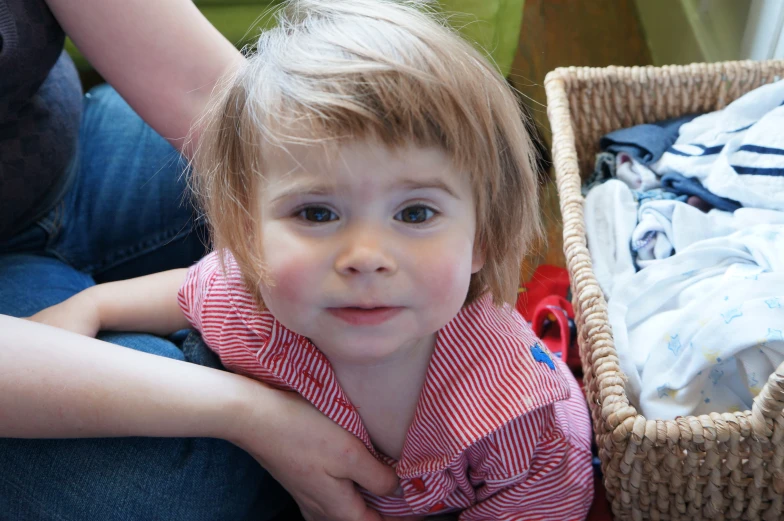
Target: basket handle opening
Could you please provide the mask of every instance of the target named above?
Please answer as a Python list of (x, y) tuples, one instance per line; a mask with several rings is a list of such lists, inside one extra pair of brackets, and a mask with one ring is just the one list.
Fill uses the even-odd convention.
[(752, 413), (750, 418), (752, 430), (759, 436), (763, 436), (769, 438), (772, 434), (772, 427), (774, 422), (784, 425), (784, 363), (782, 363), (770, 376), (760, 393), (755, 397), (752, 408)]

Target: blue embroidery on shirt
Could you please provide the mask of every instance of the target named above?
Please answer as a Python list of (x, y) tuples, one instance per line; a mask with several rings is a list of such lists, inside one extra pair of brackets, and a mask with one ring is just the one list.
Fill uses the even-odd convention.
[(778, 297), (770, 299), (768, 299), (764, 301), (768, 307), (769, 309), (781, 308), (782, 306)]
[(533, 357), (536, 362), (542, 363), (548, 366), (551, 370), (555, 370), (555, 365), (554, 363), (546, 351), (545, 352), (539, 344), (535, 344), (530, 347), (530, 349)]

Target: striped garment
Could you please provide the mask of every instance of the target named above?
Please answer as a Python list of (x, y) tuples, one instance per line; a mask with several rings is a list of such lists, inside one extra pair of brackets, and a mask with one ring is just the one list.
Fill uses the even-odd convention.
[(659, 160), (649, 166), (657, 175), (680, 174), (687, 178), (695, 178), (710, 192), (717, 196), (735, 201), (746, 207), (784, 211), (784, 134), (781, 130), (784, 126), (784, 79), (757, 88), (735, 100), (723, 109), (700, 116), (680, 127), (678, 138)]
[(564, 364), (539, 343), (522, 316), (510, 308), (497, 309), (488, 295), (466, 307), (437, 334), (437, 341), (413, 421), (408, 431), (400, 461), (396, 461), (375, 450), (358, 414), (337, 381), (328, 360), (310, 341), (285, 328), (268, 312), (260, 310), (244, 286), (234, 259), (227, 257), (225, 274), (214, 252), (190, 269), (178, 300), (189, 321), (201, 332), (206, 343), (219, 355), (226, 368), (282, 389), (298, 392), (331, 419), (359, 438), (376, 457), (397, 469), (404, 497), (379, 497), (362, 490), (368, 504), (380, 512), (394, 516), (462, 511), (459, 520), (584, 520), (592, 499), (593, 487), (590, 446), (591, 436), (589, 417), (582, 392)]

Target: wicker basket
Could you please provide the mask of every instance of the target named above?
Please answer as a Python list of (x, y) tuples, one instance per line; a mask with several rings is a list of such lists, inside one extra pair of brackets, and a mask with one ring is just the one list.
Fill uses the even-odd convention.
[(714, 111), (756, 87), (784, 77), (784, 61), (763, 62), (733, 62), (662, 67), (561, 68), (549, 73), (545, 81), (553, 140), (553, 157), (564, 225), (564, 249), (571, 279), (585, 385), (599, 450), (607, 493), (617, 520), (665, 520), (784, 519), (784, 366), (778, 368), (755, 400), (752, 411), (684, 417), (673, 420), (646, 419), (629, 403), (607, 315), (606, 301), (594, 275), (586, 241), (580, 179), (591, 172), (600, 137), (613, 130), (691, 113)]

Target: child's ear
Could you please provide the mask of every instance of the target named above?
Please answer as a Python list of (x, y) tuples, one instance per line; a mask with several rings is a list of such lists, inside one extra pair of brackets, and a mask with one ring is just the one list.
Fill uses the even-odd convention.
[(485, 248), (477, 242), (474, 246), (474, 250), (472, 256), (472, 269), (471, 273), (474, 274), (481, 270), (485, 263), (486, 256), (485, 253)]

